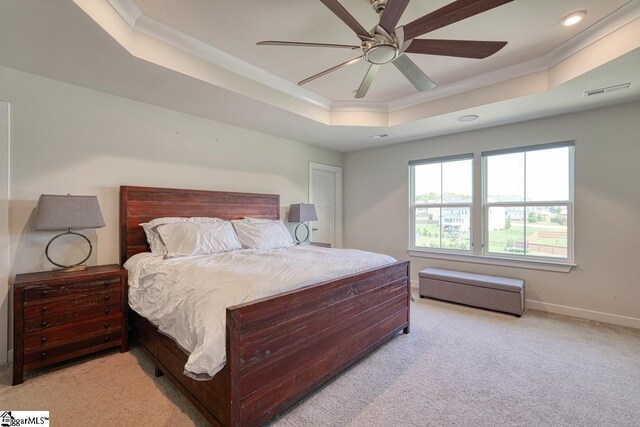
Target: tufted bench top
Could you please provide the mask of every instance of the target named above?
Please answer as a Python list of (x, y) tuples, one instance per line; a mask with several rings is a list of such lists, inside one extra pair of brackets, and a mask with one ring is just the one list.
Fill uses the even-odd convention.
[(520, 279), (508, 278), (456, 271), (434, 268), (428, 268), (419, 272), (419, 277), (439, 280), (448, 282), (459, 283), (486, 288), (521, 293), (524, 287), (524, 281)]

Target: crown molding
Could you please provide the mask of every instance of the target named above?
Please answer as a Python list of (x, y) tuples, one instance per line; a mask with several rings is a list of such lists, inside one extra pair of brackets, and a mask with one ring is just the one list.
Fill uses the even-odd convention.
[(272, 88), (295, 98), (329, 110), (331, 106), (331, 101), (307, 89), (301, 87), (281, 77), (275, 75), (204, 42), (144, 14), (135, 4), (133, 0), (107, 0), (120, 16), (135, 30), (173, 46), (183, 51), (242, 76)]
[(331, 103), (331, 111), (360, 112), (382, 112), (389, 113), (389, 104), (384, 102), (340, 101), (336, 101)]
[(617, 30), (640, 18), (640, 2), (631, 0), (613, 12), (606, 17), (587, 28), (543, 57), (548, 62), (548, 66), (550, 67), (582, 50), (607, 36)]
[[(474, 91), (494, 85), (507, 84), (512, 81), (546, 71), (604, 38), (640, 17), (640, 1), (632, 0), (544, 56), (424, 92), (420, 92), (391, 102), (343, 101), (332, 101), (318, 94), (223, 51), (144, 14), (133, 0), (105, 0), (111, 7), (126, 23), (132, 32), (142, 34), (236, 75), (247, 79), (318, 110), (310, 115), (297, 108), (289, 107), (290, 101), (280, 99), (274, 106), (288, 109), (308, 118), (328, 124), (363, 126), (384, 126), (391, 121), (391, 115), (412, 117), (419, 109), (425, 109), (430, 103)], [(463, 110), (471, 106), (461, 105), (455, 108)], [(239, 90), (240, 93), (250, 96), (246, 90)], [(262, 102), (269, 102), (262, 96)], [(418, 120), (417, 116), (409, 121)], [(227, 89), (234, 90), (230, 85)]]
[(603, 19), (597, 22), (544, 56), (529, 61), (504, 68), (445, 86), (440, 86), (425, 92), (414, 94), (388, 103), (389, 111), (392, 112), (408, 108), (504, 81), (520, 77), (550, 68), (555, 65), (607, 36), (622, 27), (640, 18), (640, 3), (633, 0), (630, 1)]
[(133, 0), (107, 0), (108, 2), (118, 13), (129, 25), (130, 27), (134, 28), (136, 24), (137, 19), (143, 14), (141, 10), (134, 2)]

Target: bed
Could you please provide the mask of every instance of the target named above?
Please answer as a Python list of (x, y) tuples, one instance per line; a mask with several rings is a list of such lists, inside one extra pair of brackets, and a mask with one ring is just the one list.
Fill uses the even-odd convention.
[[(226, 308), (226, 362), (223, 368), (208, 381), (197, 381), (182, 374), (189, 354), (170, 337), (162, 333), (148, 320), (131, 310), (129, 318), (132, 336), (152, 359), (157, 375), (165, 374), (213, 425), (234, 426), (261, 425), (374, 349), (400, 332), (409, 333), (410, 309), (409, 261), (400, 261), (376, 268)], [(144, 232), (139, 224), (155, 218), (171, 216), (198, 217), (216, 217), (229, 220), (247, 217), (270, 219), (280, 219), (280, 203), (277, 195), (122, 186), (120, 190), (120, 240), (122, 265), (134, 255), (149, 251)]]

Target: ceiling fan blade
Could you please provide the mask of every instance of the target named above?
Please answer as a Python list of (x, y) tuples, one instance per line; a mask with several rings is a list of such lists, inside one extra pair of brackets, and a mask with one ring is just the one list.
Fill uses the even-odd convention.
[(482, 59), (492, 55), (502, 49), (508, 43), (503, 41), (481, 41), (449, 40), (419, 39), (413, 39), (405, 52), (422, 54), (446, 56)]
[(375, 64), (371, 64), (359, 88), (356, 93), (355, 98), (363, 98), (367, 93), (369, 89), (381, 66)]
[(359, 37), (367, 39), (371, 37), (369, 33), (337, 0), (319, 0), (327, 7), (339, 18), (356, 33)]
[(405, 35), (405, 40), (409, 40), (435, 30), (465, 19), (510, 2), (514, 0), (457, 0), (452, 3), (413, 21), (411, 23), (404, 25)]
[(389, 0), (386, 5), (382, 16), (380, 22), (380, 26), (382, 26), (387, 32), (392, 33), (405, 10), (410, 0)]
[(425, 91), (436, 87), (437, 85), (404, 53), (393, 61), (394, 66), (409, 80), (414, 87), (420, 91)]
[(328, 69), (312, 76), (299, 82), (298, 85), (303, 85), (318, 78), (330, 73), (343, 67), (349, 65), (353, 64), (357, 62), (363, 58), (363, 56), (360, 56)]
[(349, 45), (337, 44), (315, 43), (300, 42), (278, 41), (263, 41), (256, 43), (258, 45), (285, 46), (314, 47), (336, 48), (353, 49), (359, 49), (361, 46)]

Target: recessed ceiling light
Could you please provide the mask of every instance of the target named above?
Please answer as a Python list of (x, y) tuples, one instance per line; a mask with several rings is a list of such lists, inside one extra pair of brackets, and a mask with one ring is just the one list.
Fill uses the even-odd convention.
[(381, 138), (385, 138), (388, 137), (388, 134), (377, 134), (379, 135), (374, 135), (370, 136), (370, 138), (375, 139)]
[(578, 23), (583, 20), (586, 16), (587, 12), (583, 10), (572, 13), (564, 18), (562, 21), (562, 25), (567, 26), (572, 26)]
[(461, 122), (472, 122), (478, 119), (480, 117), (477, 115), (466, 115), (459, 117), (457, 120)]

